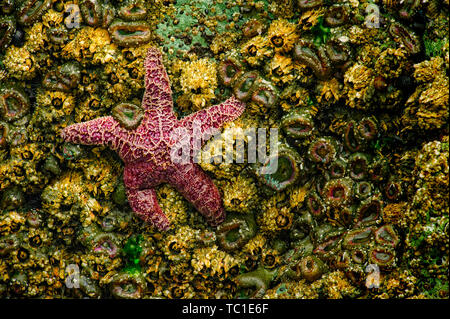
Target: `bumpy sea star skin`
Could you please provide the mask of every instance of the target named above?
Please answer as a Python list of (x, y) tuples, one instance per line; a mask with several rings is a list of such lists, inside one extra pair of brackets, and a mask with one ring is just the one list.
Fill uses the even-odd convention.
[(206, 219), (210, 225), (215, 226), (221, 223), (225, 217), (220, 194), (210, 177), (196, 164), (191, 161), (184, 163), (174, 163), (171, 159), (170, 152), (176, 141), (173, 132), (182, 128), (191, 133), (195, 131), (194, 126), (200, 124), (200, 134), (205, 135), (212, 129), (218, 129), (226, 122), (234, 120), (241, 115), (245, 108), (245, 104), (233, 97), (222, 103), (194, 113), (180, 120), (177, 119), (173, 111), (173, 102), (169, 79), (163, 64), (160, 52), (154, 48), (150, 48), (144, 61), (146, 90), (142, 100), (142, 107), (145, 113), (140, 125), (136, 129), (128, 130), (124, 128), (111, 116), (102, 117), (89, 121), (68, 126), (62, 132), (63, 139), (72, 143), (88, 145), (106, 145), (117, 152), (124, 162), (124, 181), (130, 206), (144, 221), (152, 223), (160, 230), (166, 230), (170, 227), (168, 219), (162, 211), (158, 203), (154, 187), (162, 183), (168, 183), (174, 186)]

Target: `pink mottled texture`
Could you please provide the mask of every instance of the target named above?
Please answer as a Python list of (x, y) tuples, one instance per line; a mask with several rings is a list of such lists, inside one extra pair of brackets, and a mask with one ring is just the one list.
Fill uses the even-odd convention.
[(193, 132), (193, 123), (199, 121), (202, 135), (210, 129), (218, 129), (226, 122), (231, 121), (239, 117), (245, 109), (245, 104), (233, 97), (222, 103), (200, 111), (178, 120), (173, 111), (173, 102), (169, 79), (163, 64), (160, 52), (156, 49), (149, 48), (144, 64), (146, 69), (145, 82), (146, 89), (142, 102), (142, 106), (145, 111), (144, 117), (139, 126), (133, 130), (128, 130), (124, 128), (111, 116), (99, 118), (89, 121), (68, 126), (62, 132), (63, 139), (69, 142), (88, 145), (107, 145), (118, 153), (124, 162), (124, 181), (130, 206), (141, 219), (154, 225), (160, 230), (167, 230), (169, 226), (169, 221), (159, 206), (154, 188), (161, 183), (168, 183), (174, 186), (206, 219), (214, 227), (224, 220), (225, 216), (219, 192), (209, 176), (195, 163), (176, 164), (171, 161), (170, 153), (171, 147), (176, 143), (170, 135), (175, 129), (184, 128), (189, 132)]

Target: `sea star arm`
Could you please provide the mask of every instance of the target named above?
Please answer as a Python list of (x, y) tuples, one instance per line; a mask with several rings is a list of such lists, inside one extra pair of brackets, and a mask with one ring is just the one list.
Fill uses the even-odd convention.
[(240, 116), (243, 112), (245, 108), (245, 104), (233, 96), (221, 104), (215, 105), (203, 110), (201, 110), (186, 117), (181, 120), (181, 125), (188, 130), (189, 134), (197, 129), (203, 138), (207, 134), (212, 134), (214, 129), (219, 129), (226, 122), (232, 121)]
[(114, 130), (117, 128), (118, 124), (110, 115), (105, 117), (101, 117), (90, 121), (74, 124), (67, 127), (62, 130), (61, 135), (65, 141), (77, 144), (92, 145), (102, 145), (106, 144), (111, 141), (114, 137)]
[(168, 182), (176, 188), (205, 218), (211, 226), (216, 226), (225, 220), (225, 213), (222, 205), (220, 193), (210, 177), (196, 164), (192, 163), (176, 165), (175, 168), (175, 172), (168, 177)]
[(151, 48), (147, 51), (147, 55), (144, 62), (145, 74), (145, 92), (142, 101), (142, 107), (146, 110), (156, 108), (166, 113), (172, 113), (173, 104), (172, 95), (169, 78), (162, 61), (162, 54), (155, 48)]
[(160, 230), (163, 231), (168, 229), (170, 224), (168, 219), (162, 211), (158, 203), (155, 189), (145, 189), (143, 190), (127, 190), (127, 195), (129, 203), (134, 212), (144, 221), (152, 224)]

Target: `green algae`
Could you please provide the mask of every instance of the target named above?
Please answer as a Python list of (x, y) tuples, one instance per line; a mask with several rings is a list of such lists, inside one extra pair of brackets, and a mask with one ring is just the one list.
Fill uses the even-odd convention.
[(122, 252), (125, 257), (125, 266), (123, 271), (130, 274), (139, 273), (141, 272), (140, 260), (140, 256), (142, 252), (142, 248), (140, 245), (143, 239), (144, 238), (140, 235), (130, 237), (123, 247)]

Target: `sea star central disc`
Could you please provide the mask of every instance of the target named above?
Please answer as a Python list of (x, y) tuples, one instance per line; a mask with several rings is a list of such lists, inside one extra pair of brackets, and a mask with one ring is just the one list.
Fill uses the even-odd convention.
[(153, 224), (160, 230), (168, 230), (170, 223), (158, 204), (154, 187), (162, 183), (168, 183), (176, 188), (206, 219), (210, 225), (215, 226), (221, 223), (225, 217), (220, 194), (210, 177), (195, 163), (191, 161), (182, 163), (176, 163), (171, 160), (171, 150), (177, 141), (173, 138), (175, 130), (182, 128), (191, 133), (196, 129), (203, 136), (208, 134), (213, 129), (218, 129), (226, 122), (234, 120), (241, 115), (245, 108), (245, 104), (233, 97), (222, 103), (194, 113), (180, 120), (177, 119), (173, 111), (173, 102), (169, 79), (163, 64), (160, 52), (156, 49), (150, 47), (144, 62), (145, 72), (145, 91), (142, 101), (143, 116), (139, 125), (133, 129), (127, 129), (123, 127), (111, 116), (102, 117), (89, 121), (68, 126), (62, 132), (62, 138), (69, 142), (87, 145), (106, 145), (117, 152), (124, 162), (124, 181), (130, 206), (137, 215), (145, 221)]

